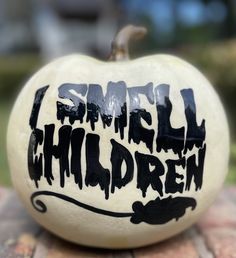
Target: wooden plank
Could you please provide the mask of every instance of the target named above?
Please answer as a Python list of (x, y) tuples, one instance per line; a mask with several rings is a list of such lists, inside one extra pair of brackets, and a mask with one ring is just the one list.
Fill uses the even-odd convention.
[(199, 256), (199, 257), (204, 258), (214, 258), (214, 256), (212, 252), (209, 248), (204, 237), (199, 231), (196, 227), (197, 226), (194, 226), (192, 227), (186, 231), (186, 235), (191, 239), (194, 244), (196, 249)]
[(218, 197), (212, 206), (208, 208), (208, 209), (199, 220), (197, 224), (200, 230), (205, 230), (212, 227), (222, 227), (227, 226), (232, 227), (236, 227), (236, 216), (233, 216), (233, 214), (236, 214), (236, 207), (235, 203), (232, 202), (228, 196), (227, 191), (223, 191)]
[(40, 236), (39, 235), (38, 241), (33, 258), (59, 258), (63, 257), (72, 258), (76, 257), (80, 258), (102, 258), (100, 257), (109, 258), (133, 258), (131, 251), (122, 251), (108, 250), (93, 248), (88, 248), (73, 244), (58, 238), (55, 236), (44, 230)]
[(178, 257), (199, 258), (199, 256), (196, 248), (194, 244), (190, 238), (184, 233), (170, 239), (154, 245), (141, 248), (134, 250), (134, 254), (135, 258), (171, 258)]
[(235, 257), (236, 251), (236, 215), (236, 188), (230, 188), (221, 192), (221, 193), (215, 202), (202, 217), (197, 224), (198, 228), (200, 232), (203, 236), (206, 244), (208, 248), (213, 254), (214, 258), (222, 258)]
[(132, 258), (132, 256), (131, 252), (127, 251), (119, 251), (109, 250), (94, 248), (90, 248), (84, 247), (67, 242), (60, 239), (56, 237), (54, 237), (53, 243), (50, 249), (46, 258), (65, 258), (63, 257), (72, 258)]
[(42, 230), (42, 231), (37, 240), (37, 244), (35, 248), (35, 251), (33, 255), (33, 258), (46, 258), (48, 254), (50, 248), (53, 240), (53, 235), (52, 235), (48, 232), (46, 230)]
[(17, 196), (14, 192), (8, 189), (1, 189), (0, 192), (0, 258), (16, 257), (20, 258), (27, 257), (32, 257), (37, 242), (36, 237), (40, 229), (40, 228), (31, 218), (26, 212), (20, 201)]
[(212, 252), (213, 253), (215, 258), (223, 258), (236, 257), (236, 233), (235, 228), (223, 227), (219, 227), (221, 228), (208, 228), (204, 233), (205, 240), (208, 247)]
[(112, 258), (134, 258), (134, 255), (133, 250), (129, 250), (131, 251), (114, 251), (113, 254)]

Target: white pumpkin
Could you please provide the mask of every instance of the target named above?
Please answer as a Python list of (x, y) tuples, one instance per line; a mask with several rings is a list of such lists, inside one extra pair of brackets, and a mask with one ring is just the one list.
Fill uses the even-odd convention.
[(47, 65), (35, 74), (27, 83), (19, 95), (13, 109), (10, 119), (7, 139), (8, 155), (13, 184), (30, 214), (41, 225), (62, 238), (82, 245), (109, 248), (124, 248), (137, 247), (157, 242), (177, 234), (193, 224), (214, 200), (222, 185), (227, 172), (229, 149), (229, 133), (225, 114), (221, 103), (212, 86), (198, 70), (186, 62), (176, 57), (168, 55), (155, 55), (143, 57), (132, 61), (103, 62), (78, 54), (61, 58)]

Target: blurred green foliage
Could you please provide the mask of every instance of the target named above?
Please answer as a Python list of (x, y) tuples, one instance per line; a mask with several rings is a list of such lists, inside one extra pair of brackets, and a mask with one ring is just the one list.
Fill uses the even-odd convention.
[(223, 95), (229, 91), (231, 92), (236, 90), (236, 75), (235, 71), (236, 67), (236, 40), (233, 40), (224, 42), (212, 44), (206, 46), (190, 47), (192, 48), (185, 47), (181, 49), (181, 54), (185, 57), (200, 68), (205, 73), (206, 73), (208, 77), (213, 83), (217, 89), (221, 91)]
[(235, 143), (231, 145), (231, 149), (230, 162), (229, 171), (227, 179), (227, 183), (234, 184), (236, 184), (236, 145)]
[(36, 71), (40, 65), (40, 60), (38, 55), (13, 55), (11, 56), (1, 56), (0, 59), (0, 99), (5, 99), (9, 97), (14, 97), (17, 93), (28, 77)]
[(6, 185), (10, 185), (10, 176), (8, 167), (7, 163), (6, 146), (6, 137), (7, 125), (10, 112), (14, 100), (21, 87), (30, 75), (39, 68), (41, 64), (38, 55), (18, 55), (16, 56), (1, 56), (0, 61), (0, 184)]
[(0, 126), (0, 185), (10, 185), (10, 177), (7, 163), (6, 148), (6, 133), (7, 125), (10, 109), (10, 104), (5, 101), (0, 99), (0, 117), (1, 121)]
[(236, 94), (236, 40), (232, 40), (223, 42), (212, 44), (206, 46), (202, 46), (187, 48), (189, 47), (182, 48), (180, 52), (182, 57), (189, 61), (199, 68), (207, 77), (211, 81), (219, 95), (224, 105), (229, 119), (231, 131), (232, 140), (235, 141), (236, 131), (236, 104), (235, 100)]

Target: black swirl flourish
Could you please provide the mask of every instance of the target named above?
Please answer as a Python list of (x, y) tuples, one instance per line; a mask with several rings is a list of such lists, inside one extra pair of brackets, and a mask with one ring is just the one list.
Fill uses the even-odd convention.
[(35, 200), (35, 203), (33, 200), (31, 195), (31, 202), (34, 208), (38, 211), (44, 213), (47, 211), (47, 208), (45, 204), (40, 200)]
[(31, 202), (34, 208), (38, 211), (42, 213), (44, 213), (47, 211), (47, 207), (46, 206), (41, 200), (37, 199), (36, 198), (40, 196), (52, 196), (63, 200), (93, 212), (96, 213), (108, 216), (115, 217), (129, 217), (133, 215), (133, 212), (115, 212), (102, 209), (91, 206), (83, 203), (68, 196), (58, 193), (50, 191), (36, 191), (38, 192), (34, 192), (31, 196)]
[(125, 217), (130, 217), (130, 222), (134, 224), (138, 224), (142, 222), (155, 225), (159, 224), (163, 224), (173, 219), (177, 220), (185, 214), (187, 208), (195, 209), (197, 205), (196, 199), (189, 197), (174, 197), (170, 196), (166, 198), (160, 199), (158, 196), (155, 200), (151, 200), (144, 205), (139, 201), (134, 202), (132, 206), (133, 210), (132, 212), (118, 212), (110, 211), (94, 207), (83, 203), (68, 196), (62, 194), (49, 191), (36, 191), (31, 196), (31, 202), (34, 208), (41, 213), (46, 213), (47, 209), (46, 205), (40, 200), (35, 198), (42, 196), (52, 196), (63, 200), (95, 213), (112, 217), (124, 218)]

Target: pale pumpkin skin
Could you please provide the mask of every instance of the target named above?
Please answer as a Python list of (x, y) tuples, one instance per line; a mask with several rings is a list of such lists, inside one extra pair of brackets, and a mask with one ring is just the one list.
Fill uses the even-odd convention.
[[(229, 143), (229, 131), (225, 113), (218, 96), (211, 85), (198, 70), (186, 62), (176, 57), (168, 55), (156, 55), (144, 57), (131, 61), (109, 62), (102, 62), (86, 56), (76, 54), (58, 59), (47, 65), (35, 74), (27, 83), (19, 95), (12, 111), (8, 128), (7, 142), (8, 156), (12, 179), (15, 188), (28, 211), (37, 222), (50, 231), (69, 241), (88, 246), (111, 248), (125, 248), (138, 247), (154, 243), (170, 237), (184, 230), (194, 223), (215, 199), (223, 184), (228, 169)], [(46, 179), (42, 177), (38, 189), (28, 175), (27, 154), (31, 129), (29, 125), (29, 120), (35, 94), (38, 89), (46, 85), (50, 85), (44, 97), (38, 118), (37, 127), (42, 129), (45, 124), (55, 123), (56, 131), (63, 125), (56, 117), (56, 102), (58, 98), (58, 87), (64, 83), (93, 83), (100, 84), (105, 94), (108, 81), (124, 81), (128, 87), (145, 85), (151, 81), (154, 86), (165, 83), (170, 85), (170, 99), (173, 106), (171, 117), (172, 128), (178, 128), (186, 124), (183, 101), (179, 90), (189, 88), (193, 89), (196, 106), (198, 126), (205, 118), (206, 136), (206, 150), (202, 188), (196, 192), (194, 186), (187, 192), (173, 194), (172, 196), (184, 196), (196, 198), (197, 204), (196, 209), (187, 208), (185, 214), (176, 221), (175, 218), (164, 224), (153, 225), (143, 222), (139, 224), (132, 224), (129, 217), (123, 218), (110, 217), (95, 213), (54, 197), (43, 196), (39, 198), (47, 207), (47, 213), (40, 213), (33, 207), (30, 201), (31, 194), (36, 191), (45, 190), (61, 193), (86, 204), (102, 209), (118, 212), (132, 212), (132, 205), (136, 200), (145, 203), (156, 198), (159, 194), (149, 186), (146, 197), (142, 198), (142, 192), (137, 187), (137, 166), (134, 158), (134, 179), (121, 189), (116, 188), (115, 193), (109, 195), (109, 199), (105, 200), (104, 193), (99, 186), (93, 187), (84, 187), (81, 191), (74, 182), (73, 176), (65, 179), (65, 185), (62, 189), (59, 183), (58, 160), (53, 159), (52, 164), (54, 179), (52, 186), (48, 185)], [(110, 157), (111, 151), (110, 139), (112, 138), (127, 148), (133, 156), (135, 151), (150, 154), (144, 142), (128, 144), (128, 129), (125, 128), (124, 140), (121, 140), (118, 133), (115, 134), (113, 125), (104, 129), (101, 120), (96, 124), (96, 130), (92, 131), (89, 123), (75, 121), (73, 128), (79, 127), (84, 128), (86, 133), (97, 133), (100, 137), (100, 161), (104, 168), (111, 169)], [(139, 104), (152, 114), (152, 125), (148, 127), (144, 122), (144, 127), (156, 129), (154, 138), (157, 134), (157, 121), (155, 105), (150, 105), (144, 97)], [(160, 154), (155, 151), (155, 140), (152, 152), (165, 164), (165, 159), (176, 159), (177, 155), (170, 150), (166, 154), (163, 150)], [(82, 176), (85, 177), (85, 148), (83, 144), (81, 155)], [(63, 101), (69, 105), (71, 105), (71, 101)], [(163, 198), (170, 196), (164, 192)], [(67, 117), (64, 123), (69, 125)], [(58, 139), (56, 134), (55, 145)], [(166, 180), (164, 175), (161, 180)]]

